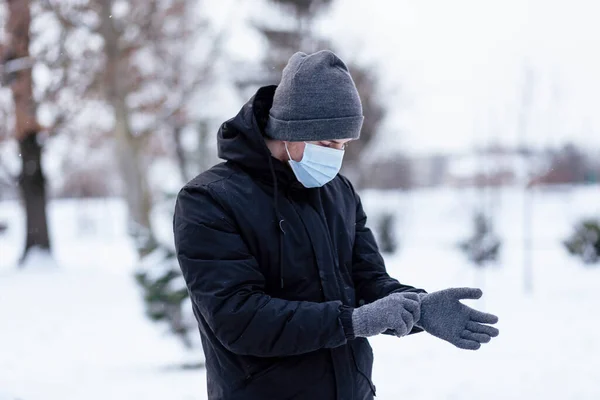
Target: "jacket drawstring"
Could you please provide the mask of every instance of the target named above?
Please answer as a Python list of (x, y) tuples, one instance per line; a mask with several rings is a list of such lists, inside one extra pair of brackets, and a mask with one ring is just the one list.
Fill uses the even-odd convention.
[(284, 220), (281, 216), (279, 211), (278, 202), (278, 183), (271, 156), (269, 154), (269, 166), (273, 181), (274, 194), (273, 195), (274, 206), (274, 210), (279, 232), (279, 259), (280, 281), (280, 286), (282, 290), (284, 287), (284, 263), (283, 265), (284, 257), (284, 239), (285, 231), (283, 227)]

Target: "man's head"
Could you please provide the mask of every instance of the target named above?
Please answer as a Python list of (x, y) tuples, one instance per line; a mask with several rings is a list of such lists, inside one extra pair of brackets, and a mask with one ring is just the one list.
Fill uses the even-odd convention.
[(299, 52), (292, 56), (283, 71), (281, 81), (275, 92), (265, 132), (269, 139), (292, 142), (328, 142), (359, 138), (363, 120), (362, 107), (359, 95), (355, 85), (344, 62), (331, 51), (325, 50), (309, 55)]
[[(310, 162), (309, 170), (316, 168), (321, 170), (317, 175), (326, 170), (329, 175), (335, 175), (328, 163), (340, 166), (344, 148), (349, 141), (359, 138), (363, 120), (362, 107), (358, 92), (346, 66), (343, 61), (330, 51), (325, 50), (309, 55), (300, 52), (293, 55), (283, 71), (281, 82), (276, 89), (266, 128), (267, 143), (274, 157), (284, 161), (289, 161), (296, 175), (302, 174), (305, 178), (298, 177), (300, 181), (312, 180), (299, 170), (307, 167), (301, 163)], [(307, 144), (312, 145), (310, 160), (306, 160), (306, 152)], [(328, 180), (321, 175), (318, 180), (322, 183)]]

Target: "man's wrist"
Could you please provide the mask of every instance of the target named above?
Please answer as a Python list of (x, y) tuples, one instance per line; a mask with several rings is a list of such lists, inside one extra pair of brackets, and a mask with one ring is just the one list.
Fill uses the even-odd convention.
[(340, 314), (339, 318), (344, 331), (345, 336), (347, 340), (352, 340), (356, 338), (352, 319), (354, 311), (354, 308), (347, 306), (340, 306)]

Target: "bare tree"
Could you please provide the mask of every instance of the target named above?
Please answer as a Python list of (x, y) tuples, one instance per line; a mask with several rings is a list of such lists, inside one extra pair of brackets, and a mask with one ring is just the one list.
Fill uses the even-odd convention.
[[(129, 210), (131, 232), (136, 239), (140, 256), (149, 253), (156, 245), (150, 218), (153, 199), (148, 180), (148, 170), (155, 156), (168, 153), (179, 160), (182, 178), (186, 179), (184, 153), (181, 149), (181, 130), (194, 124), (187, 109), (190, 97), (206, 82), (220, 43), (219, 36), (207, 39), (202, 50), (197, 49), (200, 33), (206, 33), (207, 22), (199, 18), (195, 9), (197, 2), (190, 0), (137, 0), (133, 1), (115, 0), (90, 0), (69, 4), (44, 0), (45, 8), (53, 12), (66, 35), (86, 35), (89, 40), (96, 39), (101, 43), (92, 54), (80, 53), (60, 62), (69, 72), (78, 71), (87, 64), (87, 75), (81, 78), (83, 88), (74, 95), (88, 100), (96, 98), (108, 104), (114, 123), (110, 130), (123, 183), (123, 194)], [(198, 57), (189, 57), (196, 50)], [(90, 60), (101, 60), (90, 64)]]
[(125, 187), (124, 194), (127, 201), (132, 231), (138, 240), (138, 247), (142, 255), (150, 251), (157, 245), (152, 232), (150, 217), (152, 201), (143, 162), (144, 142), (146, 138), (142, 135), (135, 135), (131, 128), (131, 121), (130, 110), (127, 105), (126, 98), (131, 90), (129, 61), (134, 49), (124, 49), (120, 40), (121, 32), (117, 27), (112, 17), (112, 10), (113, 0), (98, 2), (100, 24), (98, 30), (104, 42), (105, 67), (103, 77), (103, 83), (107, 102), (112, 106), (115, 122), (114, 130), (117, 157)]
[(14, 104), (14, 136), (18, 142), (22, 164), (21, 172), (18, 178), (18, 182), (26, 214), (26, 242), (21, 261), (25, 260), (26, 256), (31, 249), (35, 247), (50, 251), (50, 241), (49, 237), (46, 210), (47, 199), (46, 190), (46, 182), (41, 162), (42, 152), (40, 133), (43, 129), (38, 122), (36, 113), (37, 107), (33, 94), (32, 63), (29, 50), (30, 42), (31, 8), (29, 0), (8, 0), (8, 7), (9, 14), (6, 29), (7, 43), (1, 48), (2, 67), (2, 84), (10, 86)]
[(594, 180), (594, 159), (583, 150), (572, 143), (570, 143), (557, 150), (550, 151), (548, 155), (549, 160), (549, 164), (546, 171), (538, 175), (530, 182), (530, 186), (537, 184), (580, 184), (589, 182)]

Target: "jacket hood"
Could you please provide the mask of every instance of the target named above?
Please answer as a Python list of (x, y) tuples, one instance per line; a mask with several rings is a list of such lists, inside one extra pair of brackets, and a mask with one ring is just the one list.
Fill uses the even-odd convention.
[(268, 183), (272, 183), (272, 176), (268, 162), (271, 161), (279, 183), (286, 187), (303, 188), (296, 178), (291, 169), (283, 162), (271, 156), (270, 151), (265, 142), (264, 132), (269, 116), (269, 111), (272, 106), (276, 85), (260, 87), (252, 98), (244, 105), (236, 116), (222, 124), (218, 132), (218, 156), (222, 159), (236, 164), (254, 177)]
[(278, 198), (278, 187), (283, 187), (286, 191), (304, 188), (287, 165), (272, 156), (264, 138), (264, 130), (269, 117), (269, 111), (272, 105), (276, 86), (261, 87), (254, 96), (246, 103), (235, 117), (223, 123), (218, 133), (218, 156), (227, 161), (238, 165), (255, 179), (259, 180), (273, 187), (273, 208), (279, 233), (279, 253), (280, 283), (282, 290), (284, 286), (284, 264), (285, 250), (284, 237), (285, 233), (284, 220), (280, 212)]

